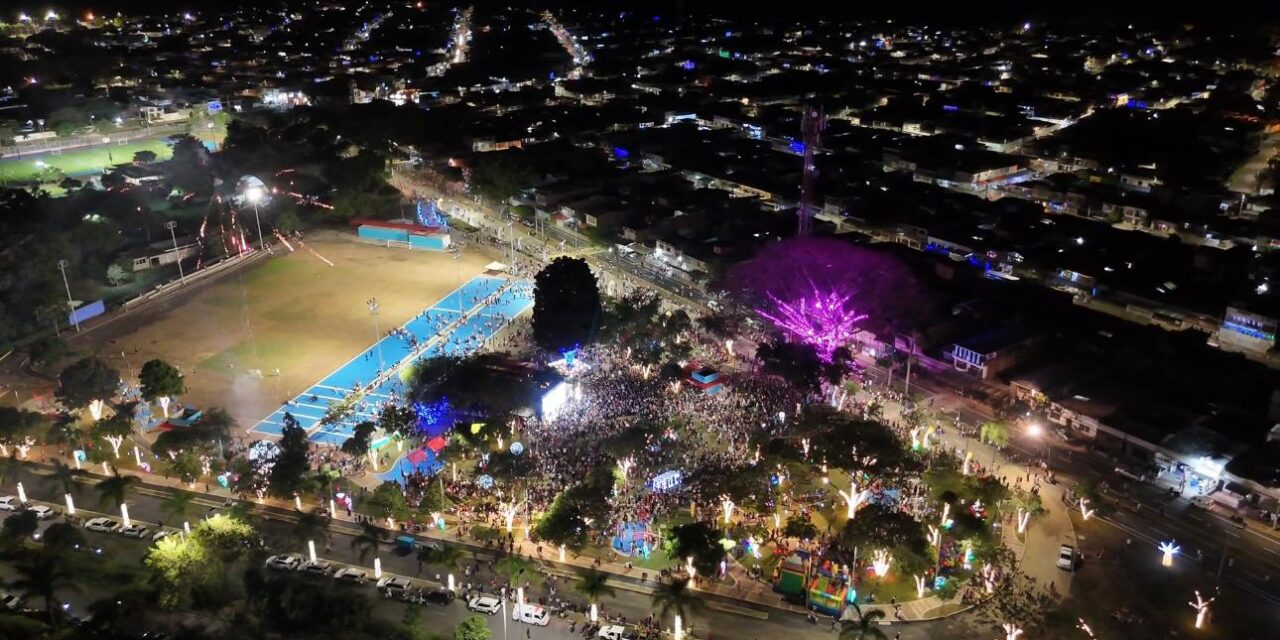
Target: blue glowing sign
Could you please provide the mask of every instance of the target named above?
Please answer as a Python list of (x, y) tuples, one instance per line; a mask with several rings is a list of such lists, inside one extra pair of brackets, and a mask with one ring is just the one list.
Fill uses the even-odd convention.
[(222, 110), (222, 105), (220, 101), (215, 100), (207, 102), (206, 108), (209, 113), (216, 113)]
[(805, 143), (798, 141), (792, 141), (789, 143), (789, 147), (792, 152), (799, 154), (803, 154), (805, 151)]
[(616, 157), (620, 159), (625, 159), (629, 158), (629, 151), (624, 148), (618, 147), (614, 147), (613, 152)]
[(944, 105), (943, 107), (944, 111), (953, 112), (959, 111), (959, 107), (954, 105)]

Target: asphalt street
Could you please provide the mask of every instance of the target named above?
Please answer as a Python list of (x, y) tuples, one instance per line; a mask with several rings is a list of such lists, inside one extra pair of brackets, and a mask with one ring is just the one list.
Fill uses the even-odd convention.
[[(836, 637), (829, 622), (813, 626), (801, 616), (769, 608), (744, 606), (740, 601), (707, 597), (705, 610), (693, 616), (694, 633), (697, 638), (731, 638), (747, 640), (781, 638), (800, 640)], [(635, 578), (618, 577), (610, 581), (619, 594), (602, 602), (602, 614), (634, 621), (651, 614), (649, 590)], [(306, 548), (290, 540), (291, 526), (299, 513), (258, 504), (257, 513), (262, 519), (260, 528), (272, 552), (307, 554)], [(316, 541), (318, 556), (338, 563), (364, 567), (372, 574), (372, 556), (362, 562), (351, 546), (352, 535), (359, 531), (351, 522), (335, 521), (329, 541)], [(902, 638), (910, 640), (941, 637), (958, 638), (971, 637), (960, 631), (967, 625), (963, 615), (960, 619), (908, 624), (890, 624), (883, 627), (891, 639), (899, 631)], [(153, 485), (141, 485), (127, 501), (132, 520), (153, 525), (164, 520), (161, 505), (172, 489)], [(420, 573), (415, 556), (398, 554), (389, 546), (380, 553), (384, 573), (410, 577), (430, 585), (447, 580), (438, 567), (424, 565)], [(548, 627), (532, 627), (508, 620), (507, 631), (510, 640), (527, 637), (554, 639), (581, 637), (581, 632), (570, 634), (568, 620), (554, 619)], [(40, 475), (24, 468), (19, 478), (31, 500), (45, 503), (62, 511), (66, 504)], [(471, 615), (459, 600), (450, 606), (423, 605), (427, 623), (443, 631)], [(149, 541), (125, 539), (117, 535), (85, 531), (92, 543), (123, 549), (121, 558), (141, 560)], [(530, 600), (545, 596), (553, 586), (557, 596), (585, 606), (585, 600), (572, 591), (572, 579), (564, 572), (551, 567), (552, 576), (543, 588), (533, 587)], [(459, 586), (468, 581), (486, 583), (493, 575), (486, 566), (493, 554), (482, 547), (471, 547), (472, 561), (480, 566), (479, 578), (456, 575)], [(97, 496), (87, 482), (76, 498), (77, 515), (84, 520), (97, 515)], [(223, 509), (224, 499), (199, 495), (195, 500), (199, 517)], [(379, 604), (376, 614), (398, 622), (403, 614), (402, 603)], [(66, 595), (77, 610), (100, 595), (87, 592)], [(496, 638), (503, 637), (501, 615), (489, 619)], [(376, 593), (372, 585), (367, 585), (371, 596)], [(180, 523), (168, 521), (167, 525), (181, 527)], [(119, 513), (103, 513), (118, 518)]]

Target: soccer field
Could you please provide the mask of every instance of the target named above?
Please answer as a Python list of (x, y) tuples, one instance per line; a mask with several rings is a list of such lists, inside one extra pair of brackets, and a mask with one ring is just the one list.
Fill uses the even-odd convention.
[[(184, 300), (154, 311), (131, 314), (88, 335), (83, 351), (95, 352), (124, 374), (152, 358), (161, 358), (183, 369), (189, 392), (180, 400), (204, 409), (214, 406), (225, 407), (245, 430), (374, 344), (375, 332), (367, 301), (376, 296), (381, 308), (378, 320), (381, 338), (390, 328), (402, 325), (481, 272), (488, 261), (478, 253), (466, 252), (456, 261), (444, 253), (392, 249), (358, 242), (345, 234), (314, 234), (292, 253), (278, 254), (267, 262), (227, 277)], [(316, 253), (335, 263), (330, 268)]]
[(5, 181), (22, 182), (35, 181), (44, 169), (38, 162), (60, 170), (68, 176), (75, 177), (95, 174), (112, 165), (131, 162), (136, 152), (146, 150), (156, 153), (158, 160), (168, 160), (172, 155), (172, 150), (161, 138), (129, 142), (122, 145), (115, 143), (65, 151), (57, 154), (45, 153), (0, 161), (0, 177)]

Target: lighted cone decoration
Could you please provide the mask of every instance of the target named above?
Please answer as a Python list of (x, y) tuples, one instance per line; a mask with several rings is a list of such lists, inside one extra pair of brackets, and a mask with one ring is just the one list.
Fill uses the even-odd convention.
[(169, 418), (169, 413), (168, 409), (171, 402), (170, 397), (166, 396), (161, 396), (157, 399), (162, 409), (163, 414), (165, 418)]

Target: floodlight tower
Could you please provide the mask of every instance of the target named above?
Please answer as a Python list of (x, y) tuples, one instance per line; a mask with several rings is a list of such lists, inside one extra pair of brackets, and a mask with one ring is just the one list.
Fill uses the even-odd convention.
[(820, 143), (821, 132), (825, 127), (825, 117), (820, 106), (805, 105), (802, 118), (803, 146), (802, 152), (804, 165), (802, 179), (800, 205), (798, 211), (798, 236), (809, 236), (812, 231), (812, 219), (816, 213), (816, 206), (814, 202), (814, 185), (817, 174), (815, 159), (816, 150)]

